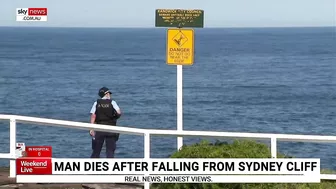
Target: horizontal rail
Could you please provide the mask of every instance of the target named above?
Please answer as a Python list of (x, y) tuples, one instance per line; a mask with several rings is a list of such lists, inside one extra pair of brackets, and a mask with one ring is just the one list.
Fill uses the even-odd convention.
[(324, 180), (336, 180), (336, 175), (330, 174), (320, 174), (320, 178)]
[(213, 137), (240, 138), (244, 138), (251, 139), (249, 138), (258, 139), (262, 139), (260, 140), (275, 138), (278, 140), (283, 141), (304, 142), (312, 142), (335, 143), (336, 141), (336, 137), (334, 136), (312, 135), (305, 135), (285, 134), (263, 133), (252, 133), (230, 132), (222, 132), (200, 131), (190, 131), (185, 130), (181, 131), (173, 130), (148, 130), (148, 131), (151, 135), (170, 136), (183, 136), (204, 137)]
[[(263, 133), (252, 133), (230, 132), (197, 131), (176, 130), (152, 129), (143, 129), (121, 126), (117, 126), (105, 125), (71, 121), (60, 120), (54, 119), (33, 117), (14, 115), (6, 115), (0, 114), (0, 120), (10, 120), (11, 136), (11, 146), (15, 147), (16, 139), (16, 123), (27, 123), (48, 126), (53, 126), (69, 128), (100, 131), (111, 132), (116, 132), (124, 134), (140, 135), (144, 136), (144, 150), (145, 158), (150, 158), (150, 136), (164, 136), (187, 137), (201, 137), (240, 138), (266, 140), (271, 139), (272, 157), (276, 158), (277, 147), (276, 146), (277, 141), (307, 142), (336, 143), (336, 136), (306, 135), (285, 134)], [(0, 153), (0, 159), (11, 159), (10, 170), (10, 177), (15, 177), (15, 155), (12, 151), (9, 153)], [(321, 179), (330, 180), (336, 180), (336, 175), (330, 174), (321, 174)]]
[(310, 135), (283, 134), (267, 133), (253, 133), (231, 132), (224, 132), (202, 131), (191, 131), (186, 130), (180, 131), (176, 130), (150, 129), (144, 129), (121, 126), (100, 125), (88, 123), (71, 121), (68, 121), (53, 119), (22, 116), (12, 115), (6, 115), (0, 114), (0, 120), (15, 119), (19, 123), (26, 123), (37, 124), (41, 125), (62, 127), (80, 129), (88, 130), (92, 129), (98, 131), (112, 132), (116, 132), (124, 134), (141, 135), (147, 133), (151, 135), (166, 136), (181, 136), (204, 137), (219, 137), (234, 138), (259, 139), (264, 140), (268, 139), (275, 138), (280, 141), (305, 142), (311, 142), (336, 143), (336, 136)]
[(11, 154), (9, 153), (0, 153), (0, 159), (16, 159), (16, 157), (15, 156), (11, 156)]
[(19, 123), (26, 123), (43, 125), (48, 126), (53, 126), (70, 128), (81, 129), (89, 130), (91, 129), (96, 131), (115, 132), (121, 133), (124, 134), (143, 135), (147, 131), (144, 129), (134, 128), (118, 126), (113, 126), (109, 125), (85, 123), (83, 122), (68, 121), (53, 119), (46, 118), (30, 117), (25, 116), (9, 115), (4, 115), (0, 114), (0, 120), (13, 119), (14, 119)]

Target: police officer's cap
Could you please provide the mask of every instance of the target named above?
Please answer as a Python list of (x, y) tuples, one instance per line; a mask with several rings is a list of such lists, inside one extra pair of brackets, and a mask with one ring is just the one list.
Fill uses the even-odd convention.
[(103, 87), (99, 89), (98, 95), (101, 97), (103, 97), (108, 93), (112, 94), (111, 90), (110, 92), (109, 89), (107, 87)]

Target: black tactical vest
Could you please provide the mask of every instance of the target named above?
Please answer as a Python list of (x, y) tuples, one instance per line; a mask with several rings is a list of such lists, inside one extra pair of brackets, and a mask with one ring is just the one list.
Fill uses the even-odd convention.
[(116, 121), (117, 113), (115, 109), (113, 107), (110, 99), (98, 99), (97, 101), (96, 110), (95, 115), (96, 113), (96, 123), (99, 124), (112, 125), (116, 125)]

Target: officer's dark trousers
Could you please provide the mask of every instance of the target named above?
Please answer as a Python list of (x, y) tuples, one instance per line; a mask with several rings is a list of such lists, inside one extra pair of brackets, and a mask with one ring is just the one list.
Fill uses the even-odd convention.
[(93, 152), (92, 153), (91, 158), (100, 158), (100, 154), (105, 140), (106, 146), (106, 154), (107, 158), (114, 158), (114, 154), (116, 149), (116, 143), (118, 139), (117, 135), (114, 135), (110, 133), (100, 132), (96, 132), (95, 135), (95, 140), (92, 140), (92, 148)]

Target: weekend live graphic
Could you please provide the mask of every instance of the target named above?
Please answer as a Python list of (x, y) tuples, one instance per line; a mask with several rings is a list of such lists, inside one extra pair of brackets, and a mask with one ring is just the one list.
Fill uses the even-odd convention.
[(247, 158), (218, 159), (208, 158), (200, 159), (192, 158), (188, 159), (178, 158), (159, 158), (155, 159), (133, 158), (132, 159), (116, 158), (107, 159), (101, 158), (52, 158), (52, 146), (25, 146), (24, 143), (17, 143), (16, 173), (17, 183), (142, 183), (146, 182), (155, 183), (320, 183), (320, 159), (315, 159), (305, 158), (301, 159), (293, 158), (259, 158), (253, 159)]

